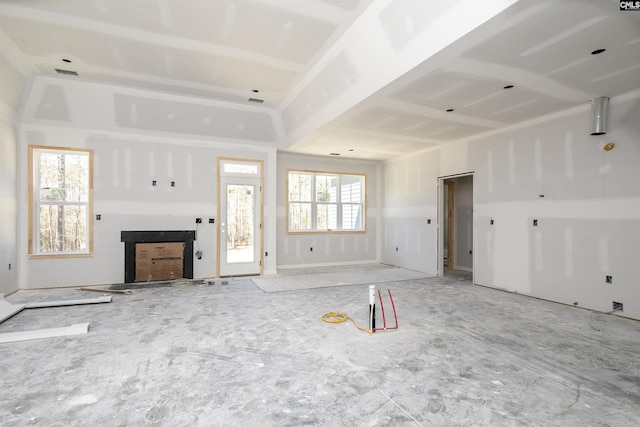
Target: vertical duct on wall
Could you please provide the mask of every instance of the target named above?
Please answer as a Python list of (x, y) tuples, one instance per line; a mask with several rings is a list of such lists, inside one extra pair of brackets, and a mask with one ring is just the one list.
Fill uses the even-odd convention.
[(591, 100), (591, 116), (590, 131), (591, 135), (602, 135), (606, 133), (607, 117), (609, 98), (607, 97), (599, 97)]

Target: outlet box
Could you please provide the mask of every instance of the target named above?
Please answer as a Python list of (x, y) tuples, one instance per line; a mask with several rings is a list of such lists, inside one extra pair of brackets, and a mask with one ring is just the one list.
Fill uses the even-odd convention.
[(202, 218), (196, 218), (195, 220), (196, 224), (198, 224), (202, 223)]
[(612, 282), (612, 276), (608, 275), (606, 276), (605, 277), (605, 282), (611, 284)]
[(623, 303), (614, 301), (612, 303), (612, 309), (616, 311), (623, 311)]
[(215, 219), (213, 218), (209, 218), (208, 222), (211, 224), (214, 224), (215, 223)]
[(538, 226), (538, 221), (539, 220), (535, 219), (533, 221), (533, 226)]

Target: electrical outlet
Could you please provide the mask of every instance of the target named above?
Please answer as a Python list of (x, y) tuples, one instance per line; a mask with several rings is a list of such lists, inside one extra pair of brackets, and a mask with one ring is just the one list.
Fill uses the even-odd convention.
[(198, 224), (202, 223), (202, 218), (196, 218), (195, 220), (196, 224)]
[(494, 225), (494, 219), (491, 219), (490, 221), (490, 225)]
[(431, 224), (431, 219), (427, 219), (427, 224)]
[(313, 250), (313, 247), (310, 247), (310, 252), (314, 251)]
[(214, 224), (215, 223), (215, 219), (213, 218), (209, 218), (208, 222), (211, 224)]
[(612, 282), (612, 276), (608, 275), (606, 276), (605, 277), (605, 282), (611, 284)]
[(618, 302), (614, 301), (612, 303), (612, 309), (615, 311), (623, 311), (623, 303)]
[(539, 220), (535, 219), (533, 221), (533, 226), (538, 226), (538, 221)]

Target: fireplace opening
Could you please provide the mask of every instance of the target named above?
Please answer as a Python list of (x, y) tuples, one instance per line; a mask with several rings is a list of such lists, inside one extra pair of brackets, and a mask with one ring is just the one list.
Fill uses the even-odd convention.
[(125, 264), (124, 269), (125, 283), (171, 280), (181, 278), (193, 279), (193, 243), (195, 236), (195, 230), (186, 230), (182, 231), (121, 231), (121, 241), (125, 243)]

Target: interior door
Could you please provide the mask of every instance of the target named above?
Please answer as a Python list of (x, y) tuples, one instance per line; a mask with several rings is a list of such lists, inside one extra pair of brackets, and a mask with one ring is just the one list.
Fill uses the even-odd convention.
[(261, 178), (243, 173), (223, 173), (220, 177), (220, 191), (219, 204), (220, 208), (219, 223), (219, 277), (251, 275), (259, 275), (261, 271), (262, 240), (261, 235)]

